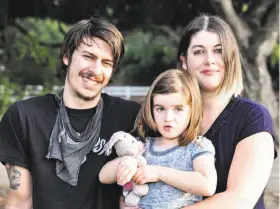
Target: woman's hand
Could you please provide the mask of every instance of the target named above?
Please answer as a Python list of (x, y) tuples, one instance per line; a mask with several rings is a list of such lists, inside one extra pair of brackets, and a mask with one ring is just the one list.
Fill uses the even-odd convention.
[(138, 167), (137, 171), (133, 178), (131, 179), (137, 184), (143, 184), (151, 182), (155, 182), (159, 181), (160, 167), (161, 166), (148, 165), (144, 165), (139, 167)]
[(126, 156), (119, 164), (117, 170), (117, 182), (119, 185), (123, 185), (129, 182), (135, 174), (137, 170), (137, 162), (135, 158), (130, 156)]

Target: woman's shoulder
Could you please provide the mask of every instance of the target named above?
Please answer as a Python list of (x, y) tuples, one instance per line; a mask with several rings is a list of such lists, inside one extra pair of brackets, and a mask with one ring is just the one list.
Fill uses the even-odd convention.
[(240, 103), (239, 108), (233, 113), (238, 114), (243, 118), (241, 118), (239, 122), (239, 123), (242, 128), (241, 130), (240, 137), (242, 139), (254, 134), (257, 133), (265, 131), (271, 133), (273, 136), (273, 121), (271, 115), (268, 110), (265, 106), (259, 103), (249, 99), (245, 98), (236, 98)]
[(268, 112), (267, 108), (263, 105), (257, 102), (247, 98), (242, 97), (241, 97), (234, 98), (235, 101), (239, 103), (240, 110), (251, 112), (252, 111), (258, 111), (266, 113), (268, 113)]
[(233, 120), (240, 120), (240, 122), (245, 120), (245, 121), (254, 119), (258, 119), (271, 120), (271, 116), (267, 108), (263, 105), (250, 99), (242, 97), (235, 97), (237, 98), (232, 98), (229, 104), (226, 109), (226, 111), (231, 112), (231, 114), (229, 114)]

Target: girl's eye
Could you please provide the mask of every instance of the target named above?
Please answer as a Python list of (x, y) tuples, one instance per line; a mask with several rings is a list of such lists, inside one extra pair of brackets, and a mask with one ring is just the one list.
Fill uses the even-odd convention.
[(176, 108), (175, 110), (178, 112), (183, 111), (183, 108)]

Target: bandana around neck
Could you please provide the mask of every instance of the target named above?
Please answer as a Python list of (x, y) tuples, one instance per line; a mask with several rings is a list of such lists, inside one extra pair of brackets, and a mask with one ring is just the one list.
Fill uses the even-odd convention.
[(63, 89), (57, 96), (56, 94), (56, 99), (59, 104), (59, 108), (58, 113), (56, 117), (56, 121), (54, 126), (50, 137), (50, 141), (48, 149), (48, 153), (46, 156), (47, 159), (56, 159), (56, 172), (57, 176), (67, 183), (73, 186), (77, 186), (78, 182), (78, 178), (80, 167), (86, 159), (86, 155), (92, 150), (99, 137), (101, 126), (102, 113), (104, 104), (101, 96), (97, 106), (96, 113), (90, 120), (84, 132), (80, 133), (76, 132), (72, 127), (69, 120), (63, 100)]

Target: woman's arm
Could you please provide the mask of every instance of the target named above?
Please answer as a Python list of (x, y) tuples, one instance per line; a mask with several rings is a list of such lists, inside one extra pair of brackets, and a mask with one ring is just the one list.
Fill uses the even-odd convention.
[(122, 157), (114, 159), (115, 160), (110, 161), (104, 165), (99, 174), (99, 179), (101, 183), (107, 184), (111, 184), (117, 182), (119, 183), (117, 184), (123, 185), (131, 180), (131, 179), (136, 172), (137, 170), (137, 162), (135, 158), (130, 156), (125, 156), (127, 157)]
[(214, 159), (212, 155), (201, 155), (194, 159), (193, 163), (194, 167), (194, 172), (184, 171), (166, 167), (148, 165), (139, 167), (137, 172), (133, 179), (138, 184), (144, 184), (148, 182), (162, 181), (170, 185), (186, 192), (204, 196), (210, 196), (214, 194), (216, 187), (217, 180), (217, 176), (214, 163)]
[(227, 188), (225, 192), (219, 193), (196, 204), (185, 207), (183, 209), (225, 209), (223, 208), (232, 209), (252, 209), (255, 205), (258, 199), (262, 193), (266, 185), (269, 178), (273, 163), (274, 156), (274, 146), (271, 134), (266, 132), (262, 132), (250, 136), (240, 141), (236, 147), (228, 178)]

